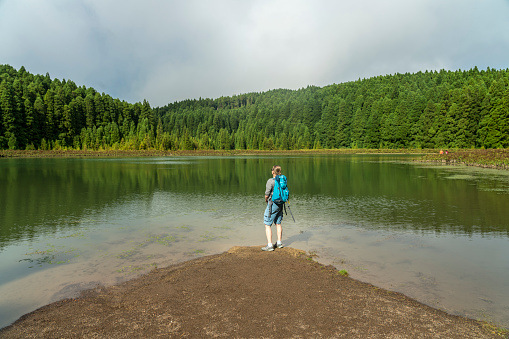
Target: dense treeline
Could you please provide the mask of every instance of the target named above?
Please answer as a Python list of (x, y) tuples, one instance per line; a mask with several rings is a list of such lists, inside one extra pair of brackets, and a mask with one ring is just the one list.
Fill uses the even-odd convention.
[(18, 71), (8, 65), (0, 65), (0, 149), (150, 149), (173, 150), (210, 149), (276, 149), (347, 148), (509, 148), (509, 70), (488, 69), (480, 71), (476, 68), (466, 71), (438, 71), (388, 75), (322, 87), (309, 87), (298, 90), (281, 89), (214, 99), (187, 100), (152, 109), (148, 102), (131, 104), (66, 80), (51, 79), (49, 75), (32, 75), (22, 66)]

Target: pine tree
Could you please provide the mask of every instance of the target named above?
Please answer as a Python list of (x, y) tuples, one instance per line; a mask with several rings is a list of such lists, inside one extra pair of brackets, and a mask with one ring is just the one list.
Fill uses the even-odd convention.
[(379, 115), (378, 110), (374, 109), (369, 110), (371, 112), (366, 123), (365, 133), (364, 137), (363, 146), (367, 148), (373, 148), (371, 149), (379, 148), (381, 143), (380, 136), (380, 119)]
[(18, 131), (18, 127), (20, 122), (17, 121), (17, 110), (16, 103), (14, 99), (14, 92), (13, 87), (11, 83), (4, 80), (0, 85), (0, 106), (2, 114), (2, 121), (4, 132), (4, 136), (8, 141), (8, 145), (10, 149), (11, 149), (17, 145), (16, 135)]
[(95, 103), (94, 96), (90, 93), (88, 93), (85, 98), (84, 101), (84, 106), (86, 123), (86, 127), (89, 128), (93, 128), (95, 125), (96, 116), (95, 109)]
[(490, 89), (492, 101), (491, 104), (491, 109), (489, 115), (485, 119), (486, 137), (483, 144), (490, 148), (504, 148), (509, 147), (509, 90), (503, 81), (495, 81)]

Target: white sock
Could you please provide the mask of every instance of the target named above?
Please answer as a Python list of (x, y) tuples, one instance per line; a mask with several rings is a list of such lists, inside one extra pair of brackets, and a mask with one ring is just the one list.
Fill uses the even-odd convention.
[(281, 241), (277, 241), (277, 244), (282, 244), (282, 242)]
[(273, 247), (273, 244), (272, 243), (268, 243), (268, 247)]

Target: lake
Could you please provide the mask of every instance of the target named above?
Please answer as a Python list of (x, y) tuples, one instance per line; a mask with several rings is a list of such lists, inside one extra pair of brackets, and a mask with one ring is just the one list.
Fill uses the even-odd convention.
[(295, 221), (289, 213), (283, 220), (285, 245), (315, 253), (319, 262), (347, 270), (351, 277), (387, 289), (403, 293), (424, 303), (451, 313), (494, 322), (500, 326), (509, 326), (509, 172), (458, 166), (443, 166), (414, 162), (410, 155), (318, 155), (209, 157), (0, 159), (0, 327), (6, 326), (24, 314), (56, 300), (76, 296), (83, 289), (122, 282), (148, 272), (155, 267), (163, 267), (202, 256), (224, 252), (234, 246), (265, 246), (266, 242), (263, 220), (265, 183), (271, 175), (271, 167), (278, 163), (288, 178), (291, 195), (290, 205)]

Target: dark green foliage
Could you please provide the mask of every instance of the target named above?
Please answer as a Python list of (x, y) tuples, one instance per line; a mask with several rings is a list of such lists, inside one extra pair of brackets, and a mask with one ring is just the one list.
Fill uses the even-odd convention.
[(71, 81), (51, 79), (49, 75), (31, 75), (22, 66), (18, 72), (9, 65), (0, 65), (0, 149), (138, 149), (178, 150), (211, 149), (245, 149), (284, 150), (321, 148), (509, 148), (509, 70), (485, 70), (422, 72), (381, 76), (319, 88), (312, 86), (296, 90), (277, 89), (261, 93), (251, 93), (213, 99), (186, 100), (153, 109), (147, 101), (131, 104), (97, 92), (93, 88), (79, 87)]

